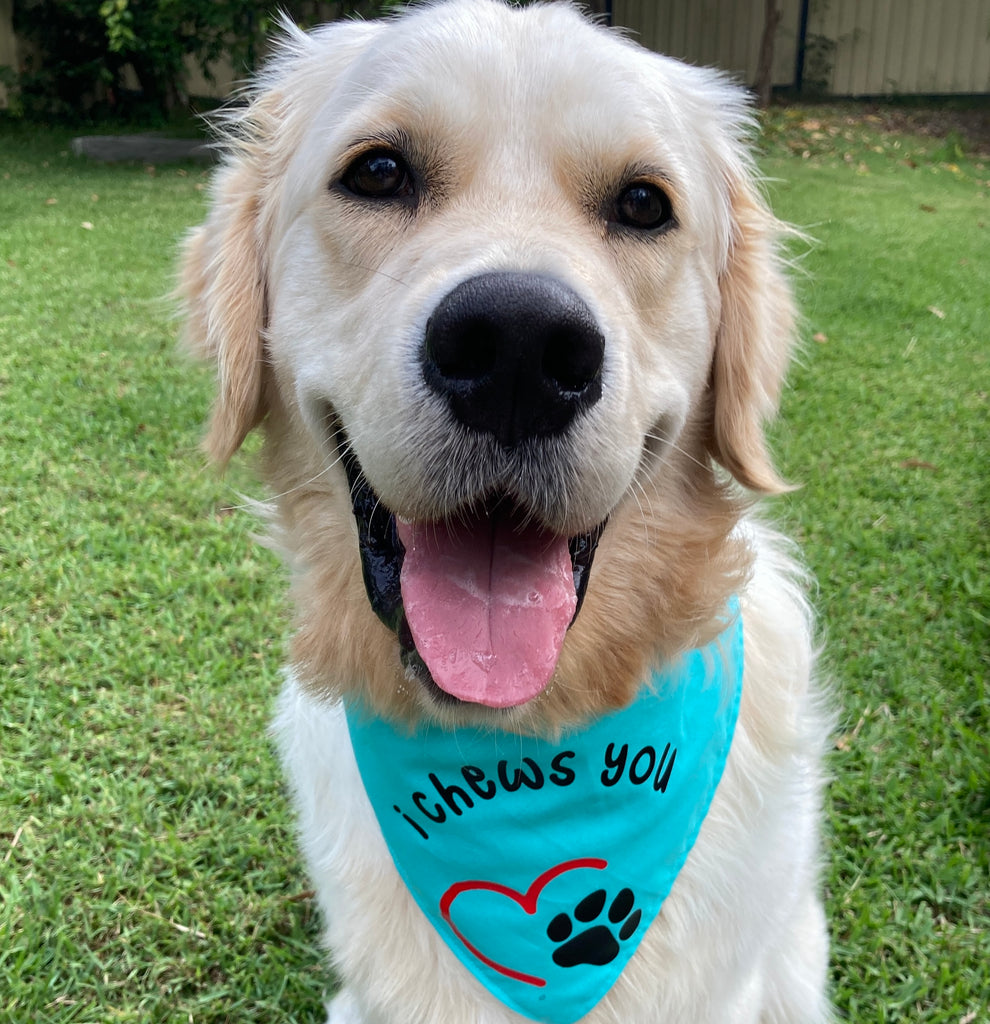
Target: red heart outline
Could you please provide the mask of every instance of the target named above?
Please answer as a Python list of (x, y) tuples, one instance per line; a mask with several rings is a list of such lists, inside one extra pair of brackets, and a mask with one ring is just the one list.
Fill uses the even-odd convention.
[(597, 858), (579, 858), (558, 864), (539, 875), (524, 893), (495, 882), (480, 880), (464, 881), (452, 884), (442, 895), (439, 906), (442, 918), (472, 955), (497, 972), (514, 980), (537, 987), (545, 987), (547, 983), (545, 979), (517, 971), (495, 961), (484, 954), (468, 940), (452, 921), (450, 914), (451, 905), (458, 896), (467, 891), (488, 891), (507, 897), (518, 905), (529, 915), (535, 914), (539, 897), (549, 883), (567, 872), (581, 868), (602, 869), (607, 868), (607, 861)]

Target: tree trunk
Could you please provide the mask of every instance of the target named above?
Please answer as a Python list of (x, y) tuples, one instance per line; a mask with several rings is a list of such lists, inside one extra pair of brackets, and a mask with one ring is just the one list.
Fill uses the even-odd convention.
[(781, 12), (775, 0), (766, 0), (764, 26), (761, 38), (756, 77), (754, 85), (759, 106), (765, 108), (769, 106), (771, 100), (775, 35), (781, 18)]
[(188, 104), (188, 99), (183, 90), (177, 76), (170, 68), (156, 65), (154, 61), (148, 60), (135, 55), (130, 61), (139, 83), (144, 101), (159, 111), (163, 116), (168, 117), (178, 108)]

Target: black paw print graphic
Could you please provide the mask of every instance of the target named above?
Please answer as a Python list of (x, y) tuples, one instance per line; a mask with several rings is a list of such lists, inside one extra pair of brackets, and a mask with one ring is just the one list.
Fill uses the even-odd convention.
[(600, 889), (593, 892), (578, 903), (573, 912), (574, 921), (590, 926), (574, 934), (572, 916), (561, 912), (551, 920), (547, 928), (547, 934), (551, 941), (562, 944), (552, 953), (552, 960), (560, 967), (571, 967), (583, 964), (599, 966), (610, 963), (618, 955), (620, 948), (619, 942), (628, 940), (635, 932), (641, 921), (641, 911), (634, 908), (635, 897), (633, 891), (623, 887), (608, 907), (607, 922), (594, 923), (604, 912), (607, 899), (606, 890)]

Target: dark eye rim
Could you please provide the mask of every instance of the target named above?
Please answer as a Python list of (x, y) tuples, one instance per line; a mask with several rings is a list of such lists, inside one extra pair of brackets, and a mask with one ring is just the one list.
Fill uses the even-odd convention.
[[(660, 182), (652, 178), (634, 177), (624, 183), (616, 193), (609, 212), (608, 218), (610, 225), (624, 231), (653, 236), (664, 234), (676, 228), (678, 224), (669, 188), (664, 182)], [(660, 199), (661, 213), (649, 222), (640, 222), (627, 218), (622, 211), (622, 200), (632, 190), (638, 188), (645, 189), (656, 194)]]
[[(394, 202), (408, 204), (416, 202), (419, 189), (416, 176), (406, 158), (398, 148), (387, 144), (380, 144), (367, 148), (351, 157), (343, 170), (331, 184), (331, 187), (356, 200), (379, 203)], [(386, 157), (395, 161), (401, 173), (398, 183), (395, 187), (381, 190), (362, 188), (356, 183), (356, 177), (360, 169), (374, 159)]]

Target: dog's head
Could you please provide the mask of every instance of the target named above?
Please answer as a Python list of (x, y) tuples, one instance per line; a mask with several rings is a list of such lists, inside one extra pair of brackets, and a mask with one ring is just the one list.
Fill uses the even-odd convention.
[(265, 420), (267, 469), (298, 578), (301, 623), (295, 658), (318, 685), (364, 689), (378, 705), (554, 707), (557, 717), (622, 701), (649, 658), (698, 638), (736, 581), (740, 563), (723, 557), (737, 512), (712, 459), (751, 492), (778, 490), (762, 429), (776, 405), (790, 346), (793, 311), (775, 251), (776, 224), (756, 191), (743, 143), (749, 119), (742, 94), (717, 74), (660, 57), (590, 23), (564, 3), (515, 10), (493, 0), (451, 0), (386, 22), (332, 24), (307, 36), (291, 30), (245, 106), (229, 116), (227, 159), (217, 175), (209, 218), (187, 241), (182, 283), (192, 345), (217, 362), (220, 387), (206, 444), (221, 464)]

